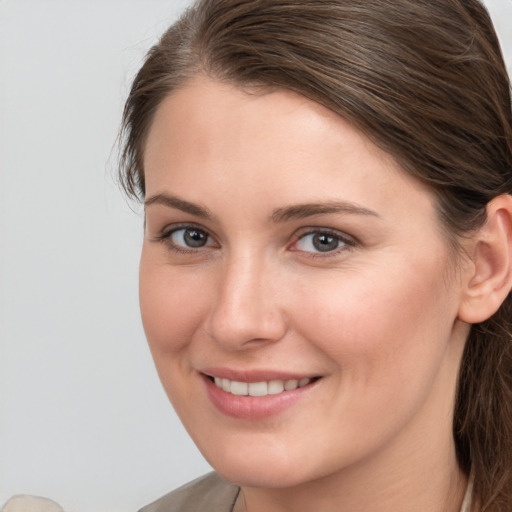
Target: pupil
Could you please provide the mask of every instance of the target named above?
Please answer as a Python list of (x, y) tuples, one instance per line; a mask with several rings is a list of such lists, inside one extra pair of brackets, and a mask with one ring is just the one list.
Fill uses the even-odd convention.
[(315, 248), (319, 251), (324, 252), (331, 251), (337, 249), (338, 245), (338, 240), (334, 237), (330, 235), (326, 234), (318, 234), (313, 237), (313, 244)]
[(184, 236), (185, 241), (188, 246), (193, 247), (201, 247), (205, 245), (207, 240), (207, 235), (202, 231), (194, 229), (190, 229), (185, 231)]

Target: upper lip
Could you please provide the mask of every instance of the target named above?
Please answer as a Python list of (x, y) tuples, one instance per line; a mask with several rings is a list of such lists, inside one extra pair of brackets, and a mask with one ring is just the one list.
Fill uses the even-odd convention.
[(270, 370), (271, 369), (262, 369), (244, 370), (225, 368), (205, 368), (198, 371), (203, 374), (210, 377), (224, 378), (233, 381), (250, 383), (277, 380), (283, 381), (294, 380), (294, 379), (299, 380), (305, 378), (314, 378), (320, 376), (316, 374), (294, 372)]

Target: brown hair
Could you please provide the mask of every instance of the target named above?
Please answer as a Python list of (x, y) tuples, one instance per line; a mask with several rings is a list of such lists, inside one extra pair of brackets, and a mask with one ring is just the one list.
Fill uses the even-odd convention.
[[(280, 88), (289, 89), (320, 103), (352, 123), (380, 147), (395, 157), (406, 171), (428, 184), (436, 195), (438, 211), (454, 248), (458, 237), (483, 225), (487, 203), (499, 194), (512, 192), (512, 116), (510, 85), (499, 44), (487, 11), (478, 0), (201, 0), (177, 21), (150, 51), (133, 84), (125, 109), (123, 121), (124, 150), (121, 161), (121, 182), (130, 196), (145, 196), (143, 159), (145, 140), (155, 112), (164, 98), (199, 73), (252, 90)], [(483, 511), (512, 511), (512, 298), (510, 294), (497, 313), (487, 321), (472, 326), (461, 365), (453, 425), (459, 463), (466, 472), (473, 471), (476, 491)]]

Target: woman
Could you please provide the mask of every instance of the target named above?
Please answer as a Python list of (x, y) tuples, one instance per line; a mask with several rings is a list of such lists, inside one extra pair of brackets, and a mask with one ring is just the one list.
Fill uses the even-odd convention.
[(508, 511), (512, 509), (512, 359), (510, 291), (512, 284), (512, 122), (509, 83), (492, 23), (478, 0), (203, 0), (184, 14), (151, 51), (136, 78), (125, 108), (122, 179), (127, 192), (145, 201), (145, 235), (140, 268), (140, 300), (145, 331), (164, 388), (189, 433), (217, 472), (167, 496), (143, 510), (276, 511)]

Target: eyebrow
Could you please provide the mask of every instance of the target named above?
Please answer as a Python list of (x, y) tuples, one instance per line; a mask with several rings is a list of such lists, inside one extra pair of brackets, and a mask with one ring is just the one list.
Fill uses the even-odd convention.
[[(272, 222), (277, 223), (298, 220), (318, 215), (338, 213), (369, 216), (380, 217), (376, 212), (361, 206), (345, 201), (325, 201), (327, 202), (297, 204), (275, 209), (270, 218)], [(161, 193), (152, 196), (145, 201), (145, 208), (154, 204), (158, 204), (179, 210), (204, 219), (211, 219), (214, 217), (207, 208), (185, 200), (173, 195), (165, 193)]]
[(375, 211), (344, 201), (328, 201), (327, 202), (300, 204), (288, 206), (275, 210), (271, 217), (272, 221), (276, 223), (302, 219), (318, 215), (337, 213), (361, 215), (369, 216), (380, 217)]
[(211, 219), (213, 216), (208, 209), (170, 194), (161, 193), (150, 197), (145, 202), (145, 208), (154, 204), (158, 204), (172, 208), (177, 209), (195, 216), (206, 219)]

